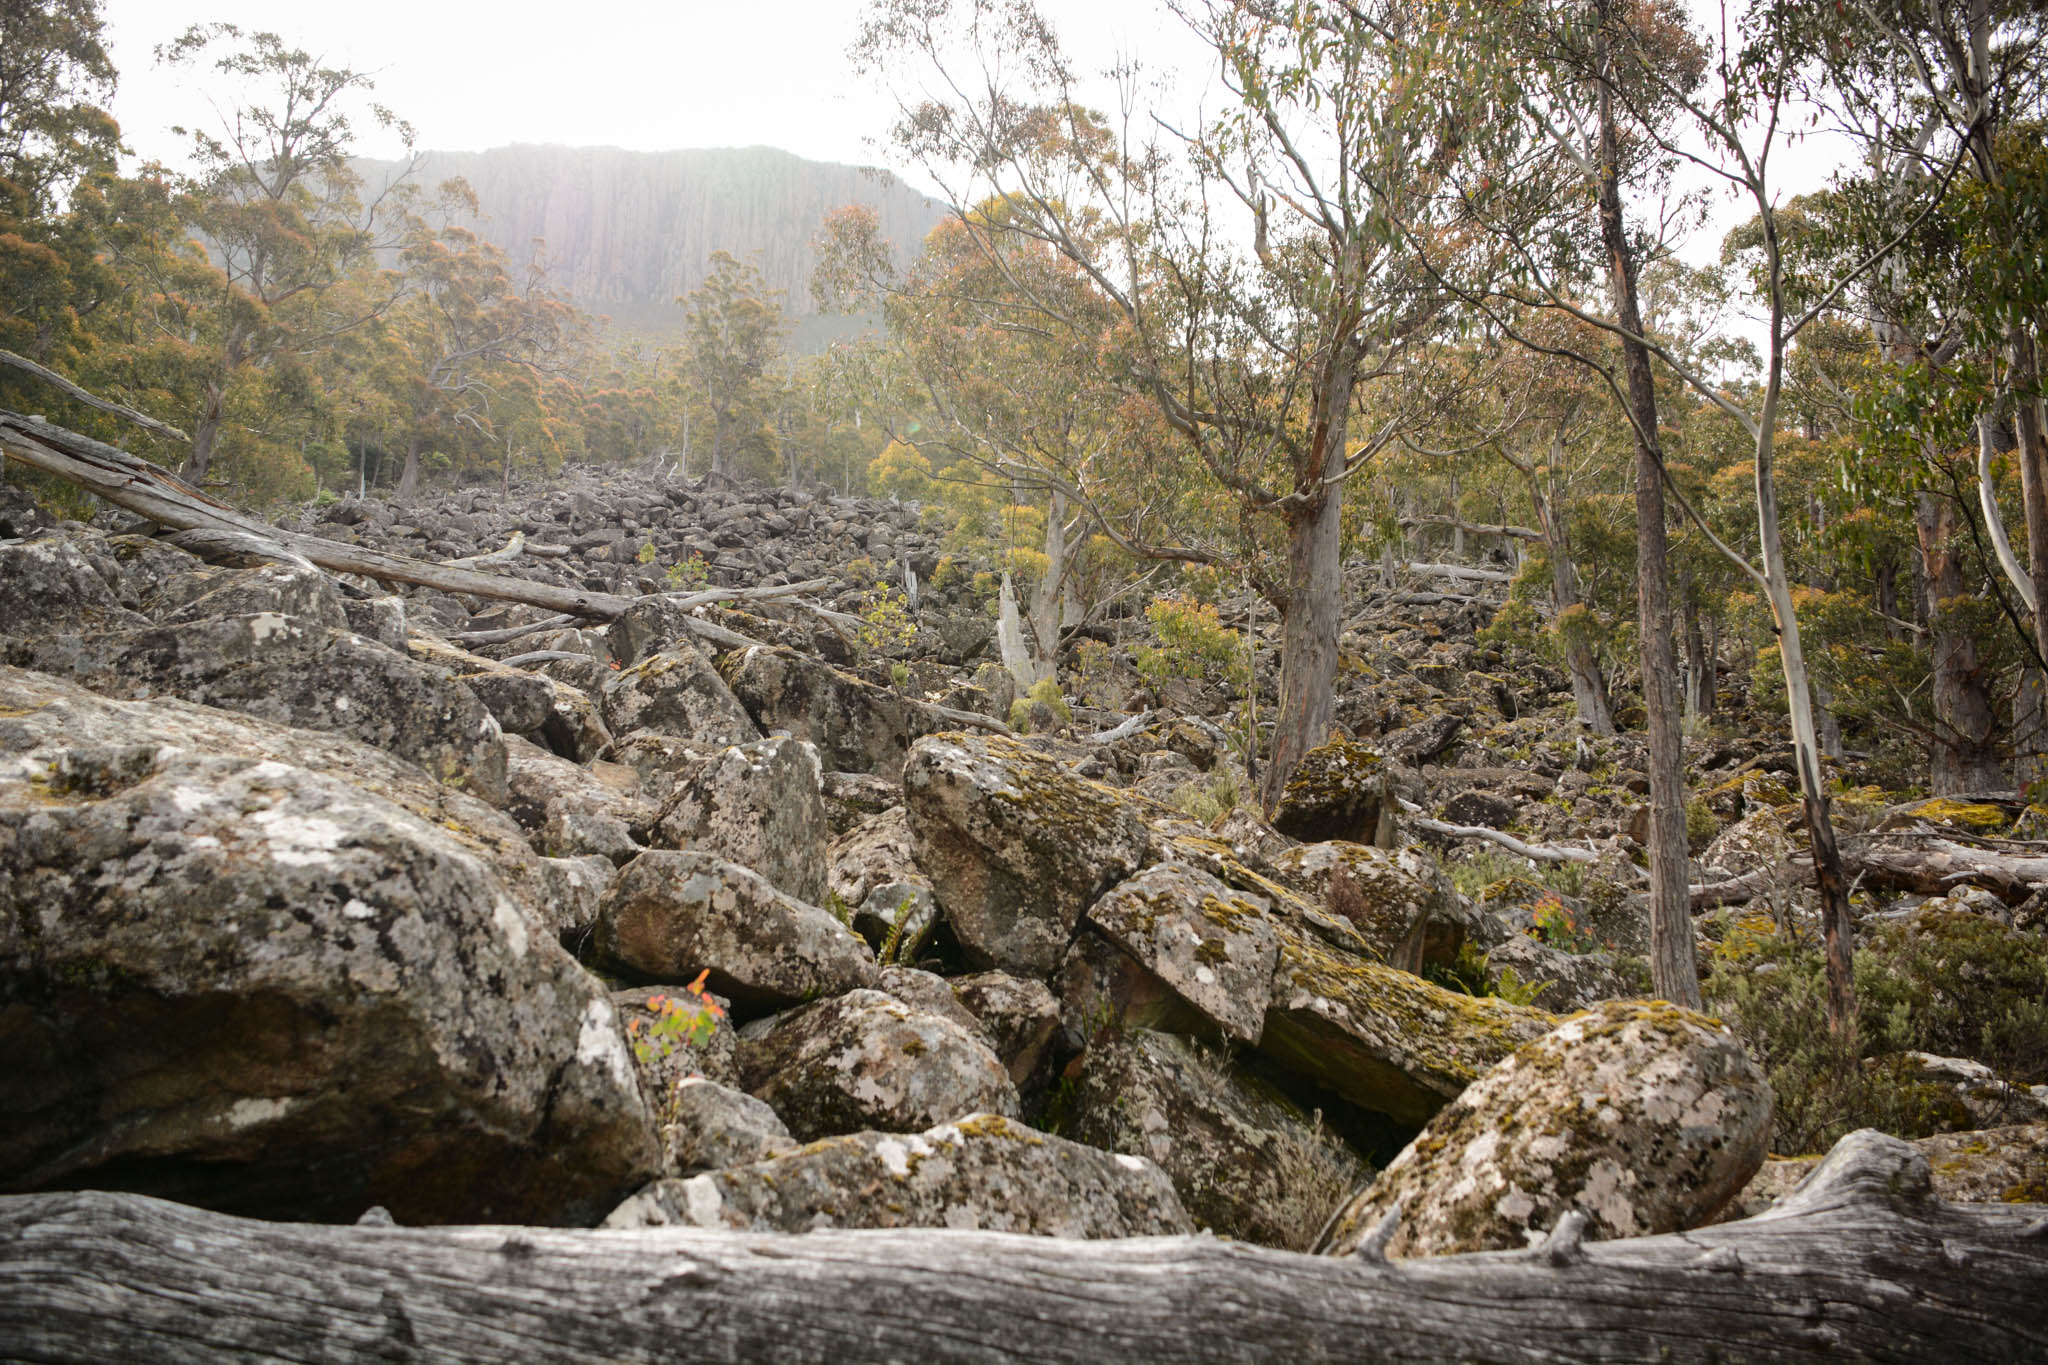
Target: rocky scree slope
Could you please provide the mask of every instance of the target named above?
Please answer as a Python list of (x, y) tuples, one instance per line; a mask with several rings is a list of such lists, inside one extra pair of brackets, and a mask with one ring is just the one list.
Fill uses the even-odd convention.
[[(607, 629), (422, 590), (399, 596), (290, 565), (211, 565), (126, 526), (55, 525), (16, 507), (0, 557), (0, 1031), (21, 1063), (0, 1080), (0, 1189), (116, 1187), (272, 1218), (352, 1219), (376, 1204), (401, 1220), (779, 1228), (925, 1225), (1102, 1237), (1193, 1229), (1305, 1249), (1378, 1164), (1466, 1172), (1442, 1219), (1457, 1245), (1514, 1245), (1594, 1186), (1613, 1233), (1669, 1232), (1712, 1216), (1763, 1158), (1770, 1095), (1716, 1022), (1671, 1011), (1603, 1027), (1585, 1078), (1559, 1081), (1587, 1027), (1550, 1012), (1632, 993), (1628, 957), (1559, 954), (1517, 932), (1530, 908), (1458, 893), (1436, 848), (1370, 845), (1392, 792), (1466, 809), (1559, 777), (1515, 759), (1430, 771), (1461, 727), (1498, 739), (1557, 678), (1501, 671), (1455, 632), (1467, 607), (1355, 629), (1362, 660), (1342, 707), (1360, 738), (1318, 752), (1272, 828), (1243, 811), (1191, 814), (1189, 792), (1247, 787), (1208, 684), (1146, 681), (1119, 656), (1096, 664), (1072, 722), (1046, 734), (957, 727), (959, 711), (1011, 714), (983, 607), (910, 508), (804, 492), (574, 472), (546, 487), (309, 510), (319, 533), (439, 559), (487, 554), (523, 536), (501, 572), (647, 597)], [(659, 593), (700, 574), (714, 585), (832, 578), (839, 608), (908, 572), (927, 586), (911, 638), (867, 653), (840, 623), (785, 606), (708, 616), (762, 643), (711, 651)], [(1473, 948), (1516, 949), (1520, 982), (1548, 982), (1534, 1005), (1437, 984)], [(709, 1029), (666, 1029), (698, 980), (724, 1013)], [(1104, 743), (1088, 733), (1132, 701), (1158, 709), (1135, 733)], [(1717, 1152), (1708, 1196), (1681, 1197), (1707, 1146)], [(1490, 1124), (1485, 1113), (1546, 1106), (1556, 1122)], [(1590, 1092), (1612, 1096), (1594, 1125), (1566, 1112)]]

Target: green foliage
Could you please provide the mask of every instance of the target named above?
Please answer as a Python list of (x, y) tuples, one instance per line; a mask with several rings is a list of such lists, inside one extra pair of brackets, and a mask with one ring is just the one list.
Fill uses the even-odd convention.
[(1191, 817), (1204, 823), (1211, 823), (1234, 810), (1242, 799), (1233, 776), (1227, 771), (1220, 771), (1207, 778), (1187, 783), (1172, 793), (1169, 804)]
[(1061, 723), (1070, 723), (1073, 717), (1071, 707), (1054, 679), (1044, 678), (1032, 686), (1025, 695), (1031, 703), (1042, 703), (1051, 709)]
[(1916, 1080), (1906, 1050), (1980, 1060), (2013, 1084), (2032, 1084), (2048, 1078), (2048, 941), (1963, 912), (1934, 910), (1880, 928), (1856, 954), (1858, 1026), (1853, 1046), (1828, 1031), (1823, 958), (1818, 943), (1741, 925), (1729, 927), (1704, 989), (1710, 1007), (1729, 1021), (1768, 1076), (1775, 1098), (1773, 1149), (1788, 1154), (1823, 1150), (1852, 1129), (1870, 1126), (1907, 1138), (1971, 1125), (1954, 1095)]
[(1160, 642), (1159, 646), (1141, 645), (1134, 652), (1139, 674), (1156, 685), (1175, 678), (1228, 681), (1242, 688), (1248, 683), (1250, 668), (1238, 636), (1221, 624), (1217, 610), (1213, 605), (1176, 598), (1161, 598), (1147, 607), (1145, 614)]
[(709, 582), (709, 570), (700, 552), (693, 551), (689, 556), (670, 565), (665, 572), (665, 579), (669, 588), (676, 591), (693, 591), (703, 587)]
[(1495, 997), (1515, 1005), (1534, 1005), (1552, 982), (1524, 982), (1513, 967), (1504, 967), (1495, 975), (1486, 957), (1469, 940), (1462, 943), (1456, 956), (1449, 961), (1432, 961), (1424, 963), (1423, 976), (1437, 985), (1474, 997)]
[(855, 632), (856, 642), (864, 652), (871, 653), (909, 647), (915, 636), (916, 626), (907, 599), (901, 592), (887, 584), (877, 584), (865, 594), (859, 616), (861, 623)]
[(911, 964), (915, 959), (932, 927), (932, 920), (927, 920), (915, 934), (906, 935), (906, 927), (911, 917), (910, 911), (915, 899), (906, 894), (896, 907), (890, 929), (878, 951), (878, 960), (882, 966)]
[(1532, 926), (1528, 932), (1546, 945), (1564, 952), (1576, 954), (1594, 951), (1600, 946), (1596, 936), (1588, 929), (1580, 925), (1576, 912), (1557, 895), (1547, 893), (1539, 898), (1532, 910)]
[(643, 1017), (634, 1017), (629, 1028), (635, 1053), (642, 1063), (651, 1063), (666, 1058), (686, 1046), (701, 1046), (709, 1040), (725, 1013), (722, 1007), (707, 994), (705, 987), (709, 972), (706, 968), (684, 990), (684, 996), (655, 995), (648, 998), (645, 1006), (656, 1014), (651, 1024)]

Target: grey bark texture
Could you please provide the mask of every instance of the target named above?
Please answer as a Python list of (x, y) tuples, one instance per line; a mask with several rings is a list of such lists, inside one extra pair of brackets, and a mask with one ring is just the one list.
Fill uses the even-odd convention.
[(2048, 1276), (2048, 1211), (2038, 1206), (1947, 1205), (1931, 1197), (1927, 1160), (1909, 1145), (1868, 1131), (1848, 1137), (1796, 1192), (1762, 1216), (1683, 1234), (1602, 1243), (1555, 1236), (1541, 1249), (1402, 1262), (1309, 1256), (1194, 1236), (1088, 1242), (944, 1230), (744, 1234), (672, 1229), (585, 1232), (502, 1227), (423, 1229), (264, 1224), (130, 1195), (70, 1192), (0, 1198), (0, 1346), (10, 1357), (51, 1362), (278, 1360), (874, 1361), (1355, 1360), (1610, 1361), (1763, 1359), (1810, 1353), (1879, 1361), (2008, 1362), (2048, 1357), (2039, 1293)]

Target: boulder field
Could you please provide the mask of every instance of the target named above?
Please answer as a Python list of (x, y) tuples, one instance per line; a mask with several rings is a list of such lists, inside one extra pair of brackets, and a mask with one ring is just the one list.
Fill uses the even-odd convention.
[[(1007, 678), (991, 666), (987, 616), (908, 508), (808, 492), (574, 477), (515, 501), (458, 493), (409, 507), (355, 500), (306, 514), (318, 534), (442, 559), (487, 552), (516, 530), (529, 548), (506, 572), (644, 598), (609, 625), (419, 589), (403, 595), (295, 565), (213, 565), (126, 525), (50, 524), (0, 547), (0, 1049), (0, 1192), (103, 1187), (270, 1218), (350, 1222), (378, 1205), (399, 1221), (723, 1228), (935, 1227), (1108, 1238), (1199, 1229), (1277, 1247), (1353, 1250), (1397, 1203), (1406, 1211), (1396, 1256), (1524, 1245), (1578, 1207), (1610, 1238), (1680, 1230), (1711, 1221), (1763, 1161), (1770, 1092), (1715, 1022), (1638, 1001), (1626, 959), (1553, 953), (1510, 914), (1456, 891), (1433, 848), (1403, 839), (1396, 796), (1460, 726), (1417, 720), (1383, 746), (1341, 740), (1311, 756), (1271, 825), (1244, 808), (1205, 814), (1179, 793), (1247, 779), (1198, 697), (1151, 697), (1145, 723), (1010, 733)], [(692, 556), (719, 582), (771, 585), (824, 576), (843, 614), (875, 580), (932, 583), (896, 656), (868, 655), (826, 616), (773, 605), (678, 607), (662, 567)], [(1524, 1001), (1448, 988), (1445, 972), (1500, 946)], [(1511, 769), (1466, 794), (1468, 817), (1531, 776)]]

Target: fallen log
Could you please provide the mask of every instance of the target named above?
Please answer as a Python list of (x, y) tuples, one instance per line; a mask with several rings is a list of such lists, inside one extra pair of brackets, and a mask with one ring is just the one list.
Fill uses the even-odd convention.
[(1002, 1361), (1445, 1359), (1514, 1361), (1763, 1359), (1816, 1351), (1865, 1360), (2013, 1361), (2048, 1358), (2048, 1323), (2037, 1303), (2048, 1274), (2048, 1219), (2042, 1206), (1952, 1206), (1932, 1198), (1926, 1159), (1908, 1144), (1867, 1131), (1847, 1137), (1794, 1194), (1766, 1215), (1678, 1235), (1584, 1244), (1566, 1227), (1539, 1249), (1398, 1262), (1309, 1256), (1199, 1236), (1087, 1242), (949, 1230), (823, 1231), (797, 1236), (692, 1230), (580, 1231), (502, 1227), (418, 1229), (261, 1223), (133, 1195), (69, 1191), (0, 1198), (0, 1350), (45, 1362), (269, 1360)]
[[(519, 603), (579, 618), (611, 622), (644, 598), (560, 587), (446, 564), (436, 564), (271, 526), (211, 497), (179, 478), (115, 447), (35, 418), (0, 409), (0, 449), (7, 457), (65, 480), (115, 505), (180, 533), (196, 532), (240, 552), (260, 551), (281, 559), (307, 562), (331, 572), (357, 574), (383, 582), (425, 587), (448, 593)], [(826, 579), (758, 588), (718, 588), (678, 596), (683, 607), (716, 602), (775, 600), (827, 586)], [(678, 617), (693, 635), (728, 649), (754, 646), (761, 642), (698, 617)], [(804, 608), (831, 622), (859, 624), (858, 619), (804, 602)], [(528, 555), (547, 547), (526, 546)]]
[(1411, 562), (1406, 567), (1412, 572), (1475, 581), (1508, 583), (1513, 581), (1514, 575), (1506, 571), (1482, 569), (1456, 564)]
[[(1971, 846), (1928, 830), (1891, 832), (1844, 839), (1840, 849), (1843, 871), (1871, 891), (1941, 895), (1962, 884), (1989, 890), (2010, 904), (2017, 904), (2048, 883), (2048, 856), (2004, 852)], [(1811, 878), (1811, 857), (1802, 853), (1779, 864), (1726, 880), (1689, 888), (1692, 911), (1745, 903), (1771, 888)]]
[(1592, 864), (1600, 860), (1598, 852), (1562, 845), (1532, 844), (1499, 830), (1485, 826), (1454, 824), (1423, 816), (1419, 806), (1402, 798), (1400, 802), (1406, 823), (1416, 828), (1448, 838), (1478, 839), (1493, 843), (1521, 856), (1540, 861)]

